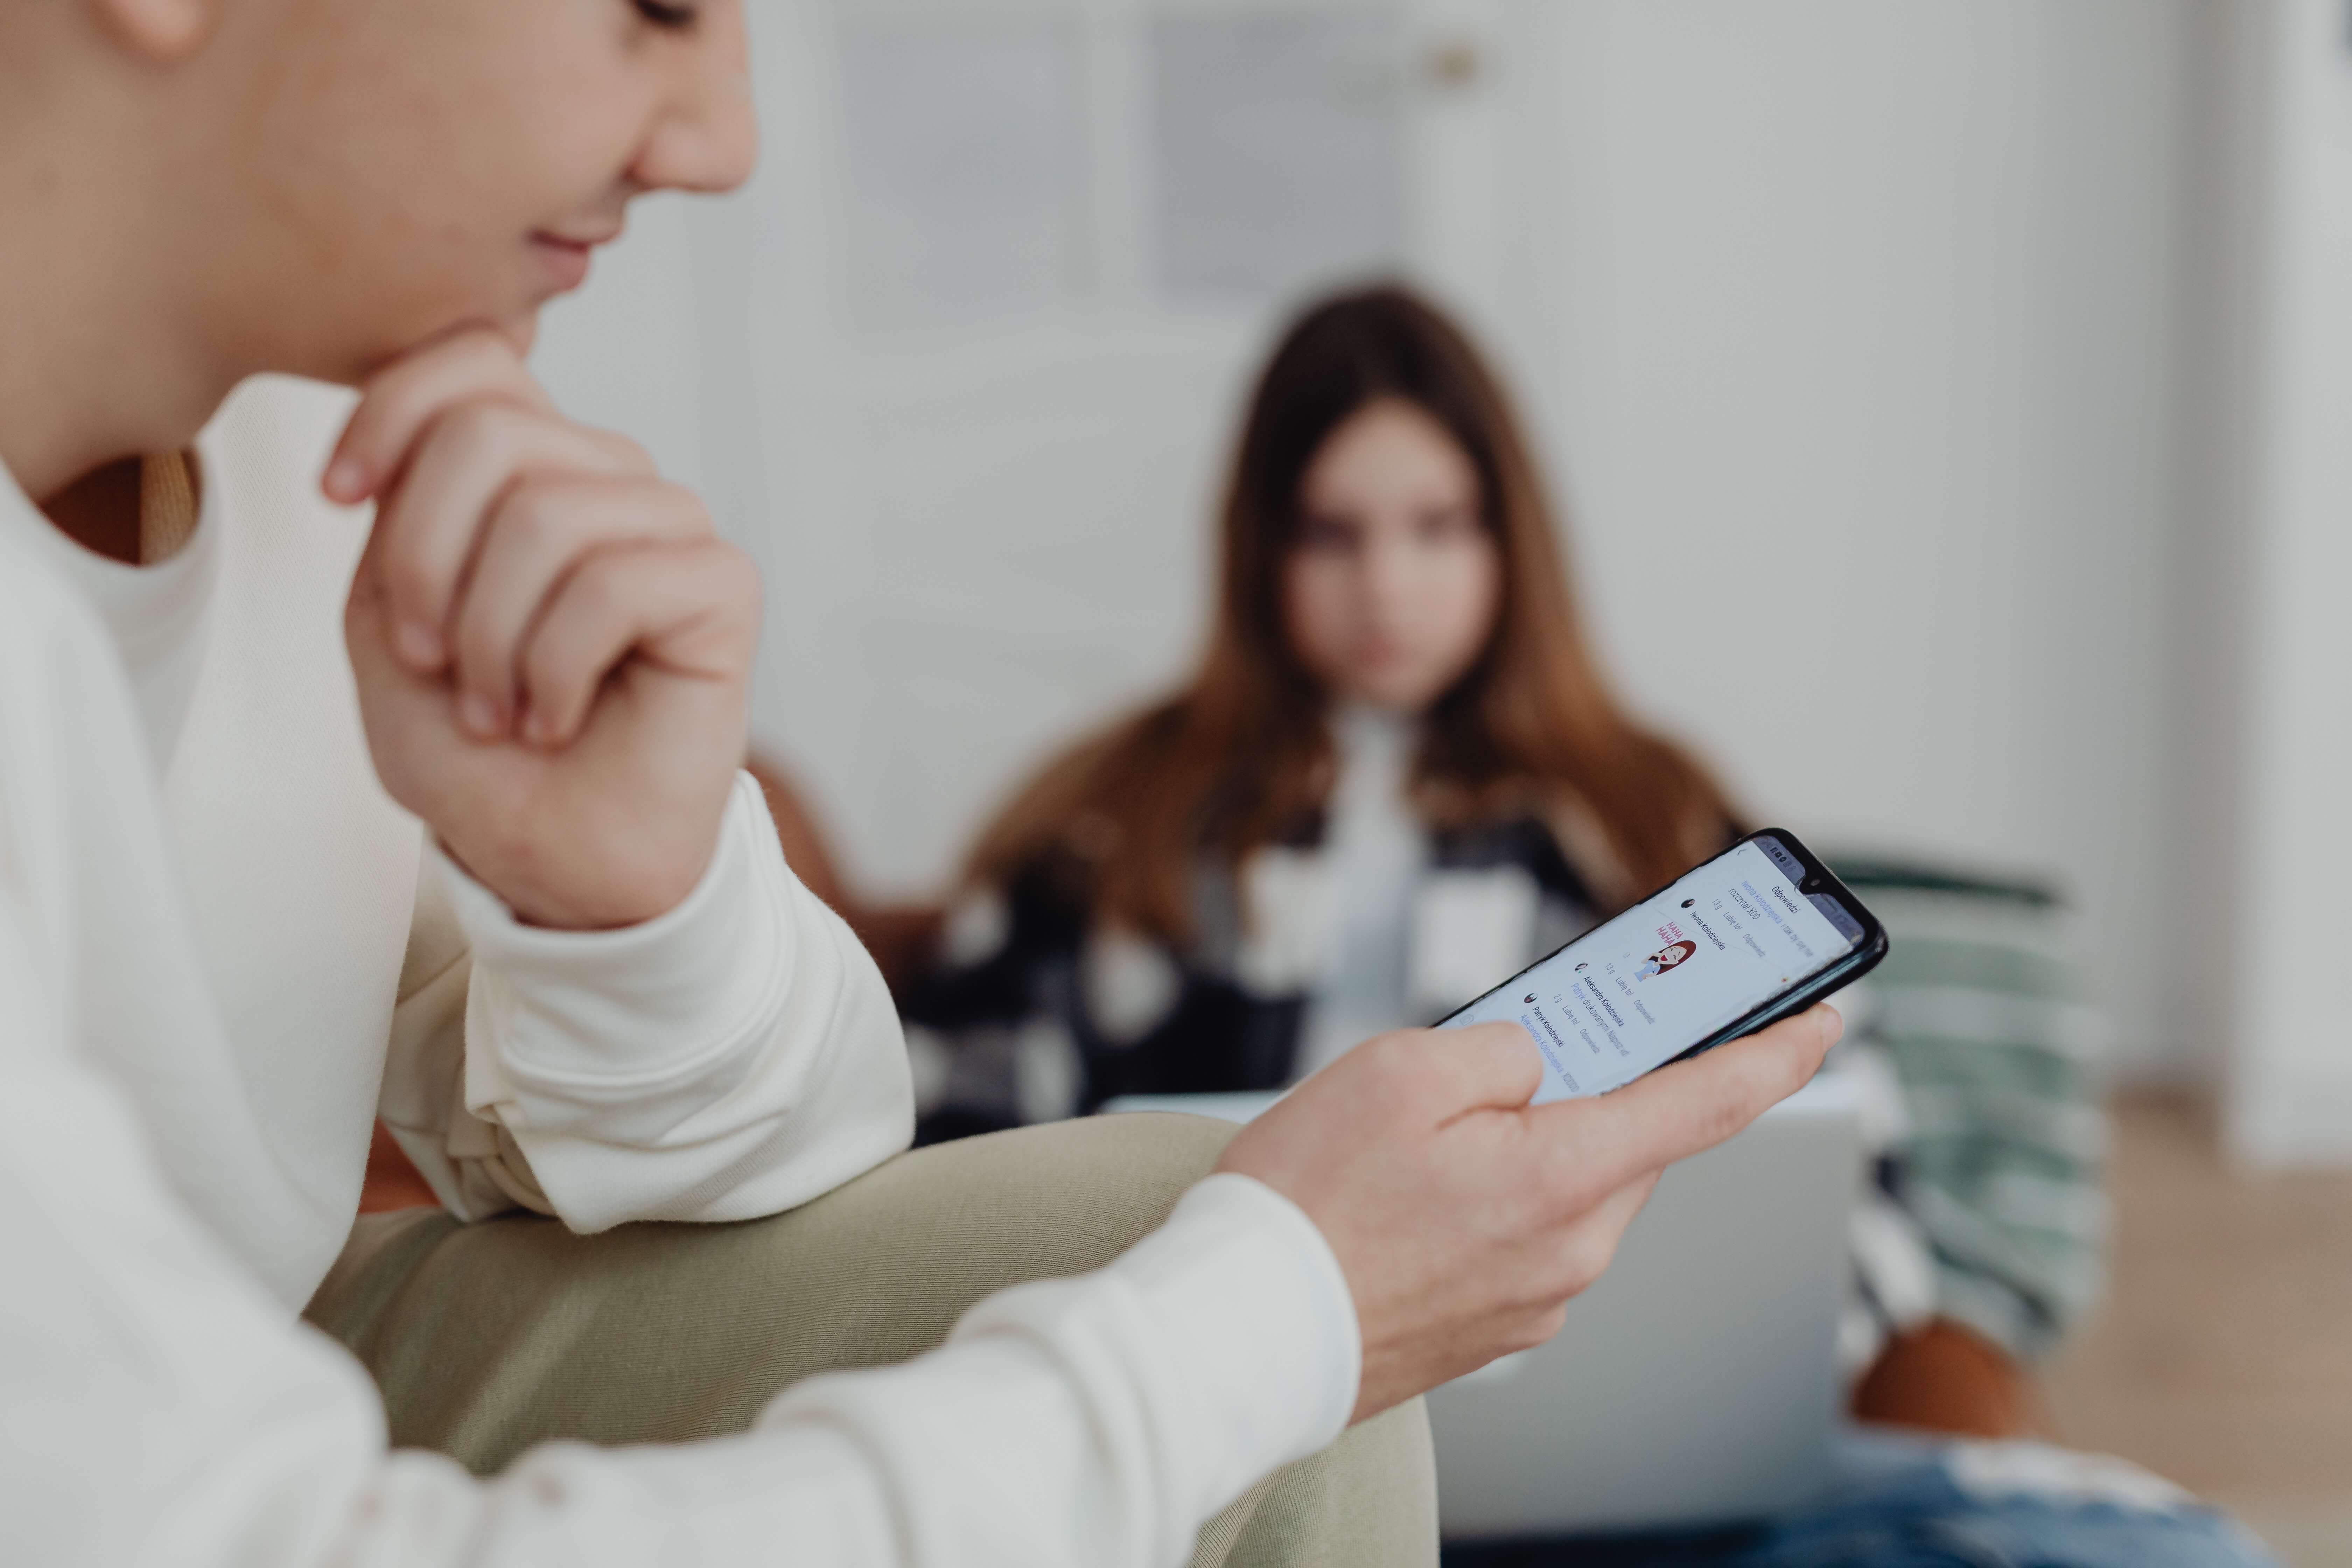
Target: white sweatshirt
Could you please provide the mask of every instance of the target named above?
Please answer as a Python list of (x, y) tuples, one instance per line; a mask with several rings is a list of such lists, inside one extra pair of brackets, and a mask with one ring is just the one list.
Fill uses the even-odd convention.
[(946, 1347), (903, 1367), (816, 1378), (779, 1396), (747, 1436), (676, 1447), (547, 1447), (486, 1483), (434, 1455), (388, 1452), (374, 1389), (346, 1353), (295, 1318), (350, 1228), (377, 1106), (449, 1205), (469, 1218), (522, 1203), (588, 1232), (636, 1218), (732, 1219), (779, 1212), (826, 1191), (903, 1148), (911, 1114), (902, 1040), (877, 973), (843, 925), (787, 871), (755, 790), (739, 783), (711, 867), (683, 905), (638, 929), (590, 934), (531, 931), (429, 848), (369, 773), (340, 636), (340, 607), (366, 523), (315, 500), (315, 470), (347, 403), (282, 382), (244, 391), (203, 442), (205, 511), (189, 549), (158, 568), (117, 567), (65, 542), (0, 470), (0, 1563), (1177, 1563), (1202, 1521), (1269, 1469), (1329, 1442), (1352, 1407), (1360, 1352), (1345, 1278), (1304, 1214), (1255, 1182), (1219, 1175), (1193, 1189), (1163, 1228), (1097, 1274), (1012, 1289), (972, 1310)]

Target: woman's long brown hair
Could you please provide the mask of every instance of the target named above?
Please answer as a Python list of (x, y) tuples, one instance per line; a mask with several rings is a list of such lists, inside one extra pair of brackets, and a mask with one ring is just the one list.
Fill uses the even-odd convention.
[(1464, 335), (1437, 310), (1401, 288), (1381, 287), (1334, 298), (1307, 310), (1285, 335), (1255, 384), (1223, 507), (1218, 610), (1203, 662), (1186, 687), (1057, 758), (1014, 799), (980, 840), (969, 867), (974, 881), (1000, 883), (1045, 864), (1078, 879), (1097, 915), (1175, 943), (1192, 933), (1194, 876), (1205, 856), (1233, 866), (1256, 847), (1312, 830), (1332, 782), (1326, 696), (1292, 652), (1282, 620), (1282, 569), (1296, 535), (1300, 481), (1323, 442), (1352, 415), (1382, 399), (1405, 401), (1443, 425), (1475, 464), (1486, 521), (1499, 546), (1502, 589), (1496, 624), (1482, 656), (1427, 714), (1413, 775), (1414, 804), (1433, 827), (1459, 827), (1529, 815), (1546, 822), (1597, 899), (1613, 910), (1722, 847), (1732, 814), (1716, 784), (1677, 747), (1635, 725), (1612, 698), (1586, 647), (1554, 529), (1529, 455), (1500, 388)]

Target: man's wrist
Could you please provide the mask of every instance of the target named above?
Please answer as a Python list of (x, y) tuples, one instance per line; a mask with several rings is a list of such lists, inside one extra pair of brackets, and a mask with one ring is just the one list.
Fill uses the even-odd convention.
[(631, 857), (625, 843), (604, 846), (593, 876), (583, 878), (574, 869), (546, 865), (548, 846), (532, 840), (508, 847), (458, 844), (435, 827), (432, 839), (444, 862), (492, 898), (517, 923), (541, 930), (588, 933), (620, 931), (653, 922), (684, 904), (708, 879), (721, 844), (735, 787), (730, 784), (698, 846), (700, 849), (653, 843), (650, 832), (642, 839), (646, 853)]
[[(753, 781), (739, 774), (709, 866), (687, 896), (652, 919), (625, 927), (588, 930), (548, 928), (529, 921), (436, 845), (433, 852), (475, 956), (476, 1000), (495, 1004), (506, 1021), (500, 1034), (509, 1046), (566, 1077), (593, 1077), (609, 1068), (634, 1073), (647, 1069), (642, 1046), (650, 1040), (685, 1041), (690, 1053), (766, 1026), (793, 962), (788, 904), (792, 888)], [(637, 1040), (626, 1061), (605, 1064), (592, 1043), (611, 1035)]]
[[(432, 840), (446, 865), (492, 897), (520, 925), (548, 931), (589, 933), (624, 930), (649, 923), (674, 910), (690, 897), (699, 879), (669, 878), (646, 886), (630, 878), (624, 885), (602, 890), (604, 896), (569, 891), (554, 879), (534, 874), (509, 858), (491, 862), (489, 870), (479, 868), (445, 837), (436, 832)], [(709, 857), (705, 858), (702, 875), (708, 874)]]

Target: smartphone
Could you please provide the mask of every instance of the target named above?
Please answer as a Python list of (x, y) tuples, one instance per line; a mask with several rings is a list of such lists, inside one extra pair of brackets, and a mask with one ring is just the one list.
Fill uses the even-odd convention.
[(1753, 833), (1630, 909), (1586, 933), (1442, 1021), (1440, 1028), (1505, 1020), (1523, 1026), (1545, 1063), (1536, 1102), (1606, 1093), (1666, 1064), (1738, 1038), (1801, 1010), (1864, 974), (1885, 957), (1889, 943), (1880, 921), (1791, 833), (1776, 828)]

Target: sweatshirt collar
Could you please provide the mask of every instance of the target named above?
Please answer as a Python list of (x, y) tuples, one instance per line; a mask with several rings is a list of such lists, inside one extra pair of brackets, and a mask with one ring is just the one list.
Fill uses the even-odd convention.
[(217, 587), (222, 550), (221, 487), (211, 474), (201, 472), (201, 502), (194, 534), (176, 554), (154, 566), (132, 566), (101, 556), (77, 542), (48, 521), (0, 466), (0, 531), (16, 535), (53, 560), (97, 613), (124, 663), (159, 773), (169, 765), (192, 702), (203, 659), (209, 613)]

